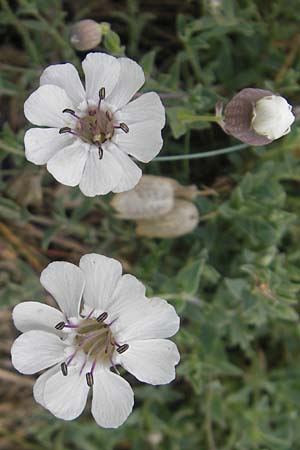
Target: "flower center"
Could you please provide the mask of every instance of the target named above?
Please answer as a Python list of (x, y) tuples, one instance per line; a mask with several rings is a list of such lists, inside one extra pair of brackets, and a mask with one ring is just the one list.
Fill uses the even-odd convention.
[(64, 376), (68, 376), (68, 367), (80, 351), (84, 354), (84, 359), (80, 371), (80, 375), (88, 363), (92, 363), (90, 371), (86, 373), (86, 378), (88, 386), (93, 386), (93, 373), (97, 362), (104, 364), (110, 364), (117, 370), (113, 361), (113, 355), (115, 350), (119, 353), (123, 353), (129, 348), (128, 344), (121, 345), (117, 343), (113, 335), (110, 326), (111, 324), (105, 322), (109, 315), (105, 312), (96, 318), (92, 318), (93, 310), (91, 313), (81, 320), (79, 324), (75, 325), (67, 321), (67, 323), (63, 322), (58, 323), (55, 328), (59, 330), (66, 328), (74, 329), (76, 332), (74, 339), (74, 351), (61, 365), (61, 369)]
[(98, 147), (99, 155), (99, 159), (102, 159), (103, 155), (103, 151), (102, 144), (113, 137), (115, 129), (121, 129), (123, 132), (128, 133), (130, 128), (124, 123), (114, 124), (114, 117), (111, 111), (107, 110), (104, 112), (101, 108), (101, 103), (105, 96), (105, 89), (103, 86), (99, 91), (99, 99), (97, 107), (91, 108), (88, 109), (86, 116), (82, 117), (77, 115), (74, 110), (67, 108), (61, 112), (72, 115), (76, 119), (75, 129), (71, 129), (70, 127), (62, 127), (59, 131), (60, 134), (65, 133), (69, 133), (79, 137), (83, 141), (87, 143), (96, 145)]

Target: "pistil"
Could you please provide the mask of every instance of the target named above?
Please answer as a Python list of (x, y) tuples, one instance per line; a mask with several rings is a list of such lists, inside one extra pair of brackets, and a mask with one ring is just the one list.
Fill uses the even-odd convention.
[(62, 362), (60, 367), (63, 375), (68, 376), (68, 368), (80, 350), (84, 352), (84, 359), (79, 372), (81, 375), (89, 360), (93, 361), (92, 362), (90, 371), (86, 373), (86, 381), (89, 387), (93, 386), (94, 380), (93, 375), (97, 362), (107, 364), (108, 361), (118, 374), (118, 371), (113, 361), (113, 355), (116, 350), (120, 354), (125, 352), (130, 346), (127, 344), (121, 344), (117, 343), (112, 334), (110, 326), (116, 319), (112, 321), (108, 324), (103, 322), (108, 318), (108, 313), (104, 312), (95, 318), (91, 318), (94, 311), (93, 309), (81, 322), (75, 325), (70, 323), (69, 320), (60, 322), (54, 328), (61, 330), (64, 328), (73, 328), (75, 332), (75, 347), (73, 353), (67, 357), (66, 361)]
[(112, 138), (116, 129), (120, 129), (125, 133), (129, 133), (129, 128), (126, 123), (122, 122), (119, 124), (114, 124), (113, 121), (114, 117), (112, 112), (108, 110), (104, 111), (103, 112), (102, 103), (105, 98), (106, 94), (105, 86), (99, 89), (99, 98), (97, 108), (89, 108), (85, 116), (81, 118), (73, 109), (65, 108), (62, 112), (70, 115), (76, 119), (75, 130), (68, 126), (63, 127), (59, 129), (59, 134), (69, 133), (79, 138), (84, 142), (94, 145), (98, 148), (99, 159), (101, 160), (104, 154), (102, 145)]

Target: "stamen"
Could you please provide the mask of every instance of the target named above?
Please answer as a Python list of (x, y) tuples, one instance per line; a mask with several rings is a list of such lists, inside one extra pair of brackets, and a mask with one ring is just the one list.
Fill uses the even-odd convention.
[(99, 97), (98, 106), (97, 109), (99, 113), (100, 110), (101, 102), (105, 97), (105, 88), (103, 87), (101, 89), (100, 87), (99, 93)]
[(103, 150), (100, 144), (97, 144), (98, 148), (99, 159), (100, 161), (103, 157)]
[(60, 367), (61, 367), (62, 374), (65, 376), (69, 375), (68, 374), (68, 368), (66, 363), (64, 362), (62, 362)]
[(80, 371), (80, 375), (81, 375), (83, 370), (86, 365), (88, 359), (91, 354), (97, 347), (99, 343), (97, 340), (91, 347), (87, 354), (85, 355), (85, 359), (81, 367)]
[(61, 321), (63, 322), (60, 322), (55, 325), (55, 329), (60, 330), (62, 330), (65, 326), (65, 322)]
[(117, 352), (120, 354), (126, 352), (124, 351), (128, 350), (129, 346), (128, 344), (125, 344), (121, 345), (121, 346), (117, 348)]
[(109, 345), (113, 345), (111, 346), (115, 345), (111, 342), (111, 337), (112, 336), (108, 335), (106, 340), (105, 349), (104, 351), (106, 355), (108, 352)]
[(96, 322), (102, 322), (107, 319), (108, 315), (108, 313), (106, 312), (104, 312), (98, 316), (96, 320), (98, 321)]
[(72, 131), (70, 127), (63, 127), (59, 129), (59, 134), (67, 133), (71, 133)]
[(66, 328), (75, 329), (79, 328), (79, 325), (68, 323), (69, 324), (65, 324), (64, 327)]
[(67, 113), (78, 119), (81, 123), (82, 122), (82, 118), (77, 115), (74, 110), (67, 108), (66, 108), (61, 112), (63, 113)]
[(120, 123), (119, 128), (126, 133), (130, 132), (129, 131), (129, 127), (124, 123)]
[(71, 109), (67, 108), (66, 108), (61, 112), (64, 113), (68, 113), (74, 116), (76, 116), (75, 113), (75, 111)]
[[(75, 136), (79, 137), (79, 134), (77, 133), (69, 127), (63, 127), (59, 129), (59, 134), (68, 133), (69, 133)], [(80, 136), (83, 141), (86, 142), (90, 142), (82, 136)], [(81, 120), (80, 117), (79, 120)]]
[(84, 368), (87, 362), (89, 354), (87, 354), (86, 356), (85, 354), (85, 358), (80, 370), (80, 375), (81, 375)]
[(103, 88), (100, 88), (99, 93), (99, 99), (102, 100), (105, 98), (105, 87), (101, 87)]
[(117, 317), (114, 319), (108, 324), (106, 325), (109, 327), (118, 320), (118, 317)]
[(89, 314), (85, 317), (85, 319), (89, 319), (92, 315), (95, 310), (95, 308), (91, 310)]
[(92, 387), (91, 386), (94, 384), (93, 374), (96, 364), (97, 358), (95, 358), (92, 364), (91, 371), (86, 374), (86, 378), (88, 386)]
[(86, 372), (86, 377), (87, 385), (90, 387), (92, 387), (94, 383), (93, 375), (92, 372), (88, 372), (87, 374)]

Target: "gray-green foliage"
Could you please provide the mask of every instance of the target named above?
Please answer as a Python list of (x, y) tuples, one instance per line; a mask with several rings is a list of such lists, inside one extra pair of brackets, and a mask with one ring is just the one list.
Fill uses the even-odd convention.
[[(141, 62), (147, 77), (145, 92), (152, 89), (167, 95), (164, 101), (167, 108), (168, 125), (164, 132), (164, 155), (200, 152), (228, 146), (236, 143), (214, 125), (193, 120), (193, 115), (212, 113), (217, 100), (226, 100), (239, 89), (250, 86), (271, 89), (284, 95), (296, 106), (300, 95), (299, 44), (299, 4), (298, 0), (284, 1), (223, 0), (219, 9), (211, 7), (213, 2), (154, 2), (150, 9), (148, 2), (130, 0), (115, 9), (113, 1), (106, 9), (97, 2), (48, 0), (18, 0), (14, 9), (7, 0), (1, 0), (1, 35), (5, 44), (23, 50), (23, 62), (12, 61), (1, 65), (0, 88), (4, 124), (0, 140), (1, 182), (0, 218), (21, 240), (26, 241), (29, 223), (41, 233), (31, 237), (31, 246), (42, 267), (56, 257), (55, 250), (61, 249), (58, 237), (69, 238), (71, 243), (62, 257), (76, 262), (83, 252), (96, 251), (125, 261), (125, 268), (148, 285), (148, 293), (164, 297), (174, 304), (181, 317), (181, 330), (175, 338), (182, 355), (175, 383), (159, 388), (140, 384), (128, 377), (134, 385), (136, 400), (135, 411), (119, 430), (103, 430), (97, 427), (88, 413), (74, 422), (64, 423), (38, 408), (26, 422), (19, 448), (62, 450), (130, 449), (189, 450), (294, 450), (300, 449), (300, 340), (299, 315), (300, 265), (300, 180), (299, 133), (296, 125), (290, 135), (265, 148), (244, 150), (229, 156), (178, 162), (154, 162), (144, 167), (144, 172), (171, 176), (184, 183), (214, 186), (218, 195), (198, 198), (196, 202), (203, 219), (195, 232), (177, 240), (151, 240), (136, 238), (133, 224), (117, 221), (109, 205), (109, 197), (86, 199), (75, 188), (64, 194), (54, 190), (58, 185), (43, 169), (24, 161), (22, 139), (27, 124), (22, 119), (22, 101), (36, 87), (41, 69), (50, 63), (69, 60), (79, 66), (80, 57), (69, 46), (66, 22), (83, 17), (109, 21), (113, 31), (100, 48), (118, 55), (123, 52)], [(43, 299), (43, 293), (30, 259), (16, 247), (15, 270), (3, 270), (0, 279), (1, 304), (7, 306), (26, 299)], [(39, 206), (27, 207), (12, 194), (15, 181), (28, 170), (31, 176), (40, 174), (44, 201)], [(18, 122), (11, 124), (11, 109), (17, 106)], [(0, 428), (0, 437), (10, 433)]]

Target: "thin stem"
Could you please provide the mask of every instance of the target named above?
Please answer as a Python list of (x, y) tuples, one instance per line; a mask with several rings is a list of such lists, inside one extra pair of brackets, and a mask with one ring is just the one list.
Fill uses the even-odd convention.
[(1, 140), (0, 141), (0, 149), (1, 149), (6, 152), (14, 154), (20, 156), (24, 157), (25, 154), (24, 153), (21, 149), (16, 148), (9, 145), (5, 142)]
[(178, 120), (188, 123), (197, 122), (201, 121), (214, 122), (218, 123), (222, 121), (224, 118), (223, 116), (215, 115), (203, 115), (191, 114), (184, 112), (178, 111), (177, 116)]
[[(190, 144), (190, 138), (191, 132), (192, 131), (188, 130), (185, 136), (184, 143), (184, 154), (187, 155), (189, 154)], [(187, 180), (188, 182), (190, 169), (190, 164), (188, 159), (184, 159), (183, 162), (183, 170), (186, 182)]]
[(189, 159), (197, 159), (206, 158), (238, 151), (248, 148), (250, 146), (247, 144), (238, 144), (238, 145), (211, 151), (198, 153), (183, 155), (174, 155), (157, 157), (153, 159), (154, 162), (173, 161)]

